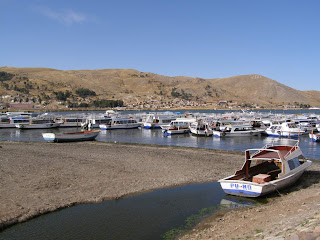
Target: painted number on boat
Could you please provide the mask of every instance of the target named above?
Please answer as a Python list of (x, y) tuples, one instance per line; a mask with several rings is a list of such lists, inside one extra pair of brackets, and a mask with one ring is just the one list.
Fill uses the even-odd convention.
[(234, 183), (230, 183), (230, 187), (235, 189), (250, 190), (252, 189), (251, 185), (243, 184)]

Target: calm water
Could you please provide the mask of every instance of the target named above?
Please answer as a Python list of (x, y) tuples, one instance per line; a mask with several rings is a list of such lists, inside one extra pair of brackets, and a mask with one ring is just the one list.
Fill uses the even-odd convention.
[(152, 192), (113, 201), (106, 201), (96, 204), (84, 204), (61, 210), (32, 219), (24, 223), (19, 224), (0, 232), (0, 240), (7, 240), (21, 239), (28, 240), (49, 240), (53, 239), (84, 240), (90, 239), (101, 240), (131, 240), (135, 239), (140, 240), (151, 240), (164, 239), (165, 236), (170, 235), (170, 231), (181, 230), (185, 230), (193, 226), (196, 220), (203, 218), (207, 214), (212, 214), (222, 208), (233, 208), (246, 206), (260, 203), (256, 200), (228, 196), (224, 194), (218, 183), (206, 183), (204, 184), (194, 184), (173, 188), (156, 190)]
[[(16, 225), (0, 233), (0, 240), (23, 239), (41, 240), (48, 239), (115, 239), (119, 240), (134, 239), (162, 239), (172, 231), (191, 227), (190, 222), (202, 216), (202, 211), (211, 214), (223, 207), (236, 207), (257, 204), (256, 200), (232, 197), (224, 194), (218, 183), (207, 183), (205, 184), (194, 184), (180, 187), (158, 190), (148, 193), (113, 201), (107, 201), (97, 204), (85, 204), (65, 209), (38, 217), (21, 224)], [(259, 148), (273, 141), (277, 141), (280, 139), (265, 136), (253, 137), (218, 138), (210, 137), (197, 137), (189, 134), (164, 137), (160, 129), (153, 130), (141, 129), (102, 131), (95, 141), (135, 143), (176, 146), (243, 151), (249, 148)], [(44, 142), (41, 133), (48, 132), (77, 131), (77, 128), (64, 128), (66, 129), (36, 130), (0, 129), (0, 140), (13, 141), (25, 141)], [(301, 136), (300, 141), (300, 146), (305, 156), (312, 159), (320, 160), (320, 143), (313, 142), (306, 136)], [(290, 140), (284, 138), (279, 140), (284, 144), (288, 143)]]
[[(180, 146), (200, 148), (216, 149), (240, 151), (243, 151), (249, 148), (259, 148), (273, 141), (279, 141), (284, 144), (291, 142), (286, 138), (281, 139), (274, 137), (259, 136), (241, 137), (226, 138), (204, 137), (197, 137), (190, 134), (175, 135), (164, 137), (160, 129), (148, 129), (140, 128), (142, 129), (114, 130), (103, 130), (96, 139), (96, 141), (116, 142), (135, 143), (176, 146)], [(31, 130), (9, 129), (0, 129), (0, 140), (15, 141), (24, 141), (45, 142), (42, 137), (42, 132), (61, 132), (65, 131), (68, 132), (77, 131), (77, 128), (62, 128), (58, 129), (47, 129)], [(320, 160), (320, 146), (319, 142), (314, 142), (309, 139), (308, 135), (300, 136), (300, 146), (305, 156), (312, 159)]]

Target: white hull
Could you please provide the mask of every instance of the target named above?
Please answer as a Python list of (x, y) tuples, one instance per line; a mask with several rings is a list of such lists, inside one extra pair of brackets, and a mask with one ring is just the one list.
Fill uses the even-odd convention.
[(260, 131), (257, 130), (253, 131), (246, 131), (232, 132), (216, 131), (214, 129), (213, 134), (216, 137), (243, 137), (252, 136), (256, 136), (260, 134)]
[(239, 196), (250, 197), (257, 197), (265, 195), (271, 193), (289, 186), (296, 182), (307, 168), (311, 166), (312, 162), (308, 160), (306, 162), (297, 168), (292, 172), (288, 175), (273, 181), (267, 182), (263, 184), (256, 183), (247, 181), (235, 180), (227, 180), (229, 179), (235, 176), (235, 175), (226, 178), (219, 181), (223, 190), (228, 194)]
[(314, 134), (310, 133), (309, 136), (309, 138), (316, 142), (319, 142), (320, 140), (320, 134), (318, 133), (319, 134)]
[(298, 131), (299, 132), (290, 131), (292, 132), (286, 131), (275, 131), (265, 130), (265, 132), (268, 136), (281, 137), (300, 137), (302, 134), (302, 132)]
[(20, 129), (45, 129), (56, 128), (60, 126), (60, 124), (58, 123), (44, 123), (42, 124), (16, 124), (16, 127)]
[(0, 128), (16, 128), (16, 123), (2, 123), (1, 125), (0, 123)]
[(198, 130), (194, 128), (190, 128), (190, 132), (194, 135), (201, 136), (212, 136), (213, 134), (213, 130)]
[(142, 125), (139, 123), (130, 123), (126, 124), (119, 124), (109, 125), (103, 124), (99, 125), (100, 129), (105, 130), (123, 129), (131, 129), (140, 127)]
[(81, 141), (85, 141), (94, 140), (98, 135), (100, 131), (101, 130), (96, 130), (92, 131), (74, 132), (57, 134), (53, 133), (42, 133), (43, 138), (47, 141), (62, 142)]

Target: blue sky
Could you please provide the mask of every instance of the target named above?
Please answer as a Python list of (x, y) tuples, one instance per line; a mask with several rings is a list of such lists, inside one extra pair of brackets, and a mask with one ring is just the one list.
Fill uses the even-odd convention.
[(299, 1), (293, 0), (135, 0), (92, 0), (88, 1), (80, 0), (0, 0), (0, 44), (1, 48), (0, 59), (0, 66), (25, 67), (46, 67), (64, 70), (95, 69), (115, 68), (136, 70), (170, 76), (185, 76), (207, 78), (217, 78), (248, 74), (259, 74), (299, 90), (320, 90), (319, 78), (320, 74), (320, 1), (316, 0)]

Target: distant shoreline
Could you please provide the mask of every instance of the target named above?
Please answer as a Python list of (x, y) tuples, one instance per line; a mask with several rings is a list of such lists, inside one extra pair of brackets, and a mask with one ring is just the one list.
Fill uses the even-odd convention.
[[(182, 108), (184, 109), (179, 108), (175, 109), (176, 108), (166, 109), (131, 109), (119, 110), (108, 108), (103, 109), (89, 108), (91, 109), (85, 108), (81, 108), (83, 109), (2, 109), (0, 112), (4, 113), (7, 112), (17, 112), (21, 111), (32, 112), (76, 112), (81, 111), (85, 112), (96, 111), (101, 111), (114, 110), (119, 112), (134, 111), (142, 112), (155, 111), (210, 111), (208, 110), (215, 111), (239, 111), (244, 110), (240, 108), (234, 109), (221, 109), (201, 108)], [(307, 108), (297, 109), (293, 109), (273, 108), (270, 108), (266, 109), (250, 109), (247, 111), (267, 111), (280, 110), (287, 111), (316, 110), (320, 110), (318, 109), (311, 109)]]

